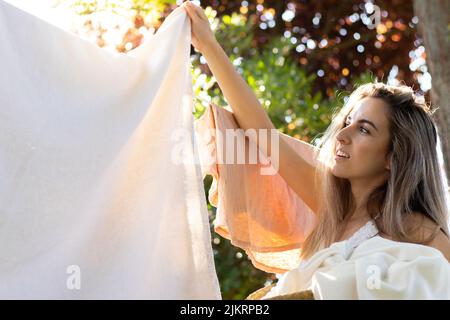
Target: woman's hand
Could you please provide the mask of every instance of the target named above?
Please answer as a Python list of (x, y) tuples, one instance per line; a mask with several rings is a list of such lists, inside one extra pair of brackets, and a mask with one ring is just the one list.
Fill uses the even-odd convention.
[(185, 9), (191, 21), (191, 38), (192, 44), (199, 52), (203, 53), (204, 48), (216, 41), (215, 35), (211, 29), (209, 21), (202, 8), (194, 4), (190, 1), (185, 1), (181, 6)]

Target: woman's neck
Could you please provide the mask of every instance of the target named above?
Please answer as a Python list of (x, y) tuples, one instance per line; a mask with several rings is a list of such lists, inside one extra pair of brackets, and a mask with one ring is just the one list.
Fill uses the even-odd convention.
[(354, 221), (359, 221), (366, 220), (370, 219), (370, 215), (367, 211), (367, 200), (369, 196), (374, 190), (385, 182), (385, 180), (377, 181), (380, 179), (373, 179), (369, 181), (356, 179), (357, 180), (350, 180), (351, 190), (355, 206), (353, 213), (349, 216), (349, 220)]

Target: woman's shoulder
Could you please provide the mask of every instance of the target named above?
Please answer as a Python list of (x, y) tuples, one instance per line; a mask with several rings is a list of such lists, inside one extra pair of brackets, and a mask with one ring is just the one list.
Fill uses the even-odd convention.
[(424, 214), (419, 212), (414, 212), (406, 216), (405, 220), (406, 226), (406, 230), (411, 234), (414, 239), (418, 239), (418, 241), (423, 242), (424, 245), (432, 247), (440, 251), (449, 262), (450, 264), (450, 239), (444, 232), (441, 226)]
[(435, 238), (428, 245), (437, 249), (442, 252), (444, 256), (450, 264), (450, 240), (441, 229), (439, 231)]

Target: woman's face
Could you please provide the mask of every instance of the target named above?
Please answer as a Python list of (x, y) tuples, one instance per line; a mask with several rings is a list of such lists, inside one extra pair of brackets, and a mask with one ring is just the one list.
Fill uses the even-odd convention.
[[(390, 138), (389, 127), (389, 121), (387, 117), (388, 107), (382, 99), (367, 97), (358, 101), (347, 117), (343, 128), (338, 132), (337, 137), (334, 164), (333, 162), (332, 172), (335, 176), (351, 180), (359, 179), (369, 181), (373, 179), (379, 180), (383, 180), (387, 179), (389, 172), (389, 162), (387, 158), (389, 147)], [(337, 155), (338, 150), (342, 151), (350, 157), (341, 157)]]

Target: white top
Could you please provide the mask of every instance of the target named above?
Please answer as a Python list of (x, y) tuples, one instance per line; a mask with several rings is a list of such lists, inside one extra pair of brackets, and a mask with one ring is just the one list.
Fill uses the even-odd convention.
[[(371, 238), (378, 234), (379, 231), (376, 225), (375, 220), (371, 219), (365, 225), (360, 228), (349, 238), (339, 242), (343, 242), (343, 250), (342, 255), (346, 261), (351, 255), (356, 247), (366, 240)], [(312, 256), (311, 258), (301, 261), (298, 268), (305, 268), (307, 264), (311, 261)]]
[(359, 229), (348, 239), (344, 241), (345, 246), (345, 251), (344, 256), (348, 259), (353, 252), (355, 248), (365, 241), (373, 237), (379, 233), (379, 231), (374, 220), (370, 219), (364, 226)]
[(370, 220), (346, 240), (334, 243), (330, 246), (317, 252), (307, 260), (300, 263), (298, 267), (285, 273), (275, 286), (262, 299), (312, 289), (315, 299), (450, 299), (450, 264), (439, 250), (428, 246), (403, 242), (392, 241), (379, 236), (379, 231), (374, 220)]

